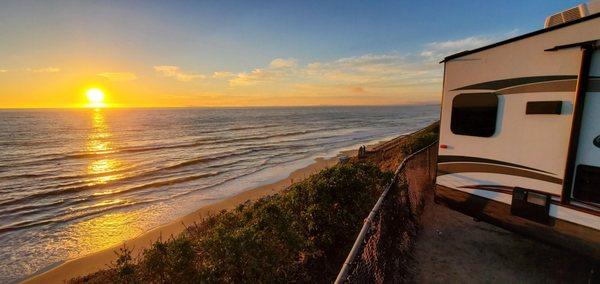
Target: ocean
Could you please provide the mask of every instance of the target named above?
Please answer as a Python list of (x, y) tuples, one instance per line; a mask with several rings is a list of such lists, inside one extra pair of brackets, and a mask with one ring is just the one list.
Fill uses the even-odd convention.
[(439, 105), (427, 106), (249, 108), (122, 109), (36, 110), (0, 110), (0, 283), (15, 282), (52, 265), (115, 245), (190, 213), (201, 207), (255, 187), (286, 178), (289, 173), (310, 164), (318, 157), (333, 157), (342, 151), (414, 131), (431, 123), (439, 118)]

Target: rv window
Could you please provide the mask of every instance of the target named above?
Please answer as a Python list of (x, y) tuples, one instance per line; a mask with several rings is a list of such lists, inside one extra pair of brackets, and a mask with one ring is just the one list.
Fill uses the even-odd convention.
[(491, 137), (495, 132), (496, 121), (497, 117), (498, 101), (497, 95), (492, 93), (473, 93), (471, 94), (462, 94), (458, 95), (453, 99), (451, 121), (451, 129), (454, 134), (474, 136), (485, 137)]

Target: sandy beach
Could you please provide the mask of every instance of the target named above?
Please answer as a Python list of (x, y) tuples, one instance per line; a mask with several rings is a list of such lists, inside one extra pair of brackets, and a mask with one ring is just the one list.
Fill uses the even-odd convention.
[[(231, 197), (203, 207), (194, 212), (167, 224), (151, 230), (135, 238), (128, 240), (121, 244), (78, 258), (66, 261), (54, 267), (52, 267), (25, 280), (20, 283), (63, 283), (71, 278), (86, 275), (108, 267), (106, 266), (116, 259), (115, 250), (124, 246), (132, 249), (133, 255), (137, 255), (147, 248), (153, 243), (160, 238), (165, 239), (179, 234), (184, 230), (186, 225), (201, 221), (206, 217), (224, 210), (233, 209), (238, 205), (248, 200), (256, 200), (262, 197), (276, 193), (288, 187), (291, 183), (300, 181), (310, 175), (330, 166), (337, 164), (341, 155), (354, 156), (358, 150), (349, 150), (341, 152), (338, 156), (331, 158), (318, 158), (310, 165), (304, 168), (293, 171), (287, 178), (276, 182), (245, 191), (237, 195)], [(380, 143), (373, 145), (369, 145), (370, 148)]]

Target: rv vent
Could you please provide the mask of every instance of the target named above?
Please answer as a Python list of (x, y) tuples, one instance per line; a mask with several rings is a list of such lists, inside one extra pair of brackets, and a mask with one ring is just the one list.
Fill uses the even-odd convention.
[(560, 24), (572, 21), (589, 15), (588, 13), (587, 4), (581, 4), (577, 6), (556, 14), (550, 16), (546, 18), (545, 27), (546, 28), (554, 26)]

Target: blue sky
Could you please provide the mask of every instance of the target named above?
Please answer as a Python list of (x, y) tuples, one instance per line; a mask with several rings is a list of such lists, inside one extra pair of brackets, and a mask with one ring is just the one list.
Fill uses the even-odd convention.
[[(329, 64), (341, 59), (393, 55), (402, 57), (413, 65), (424, 59), (405, 59), (429, 52), (429, 60), (440, 60), (445, 55), (542, 28), (546, 16), (576, 5), (579, 1), (535, 1), (3, 1), (0, 6), (0, 70), (54, 70), (103, 74), (133, 73), (138, 80), (162, 74), (172, 79), (193, 78), (187, 82), (210, 77), (215, 72), (227, 72), (233, 74), (252, 74), (253, 70), (265, 70), (274, 59), (292, 60), (295, 66), (305, 68), (312, 63)], [(210, 86), (173, 87), (173, 92), (181, 91), (191, 96), (192, 90), (210, 91), (214, 94), (224, 93), (215, 83)], [(197, 76), (179, 77), (156, 66), (176, 66), (178, 71)], [(297, 78), (294, 83), (303, 83), (303, 78)]]

